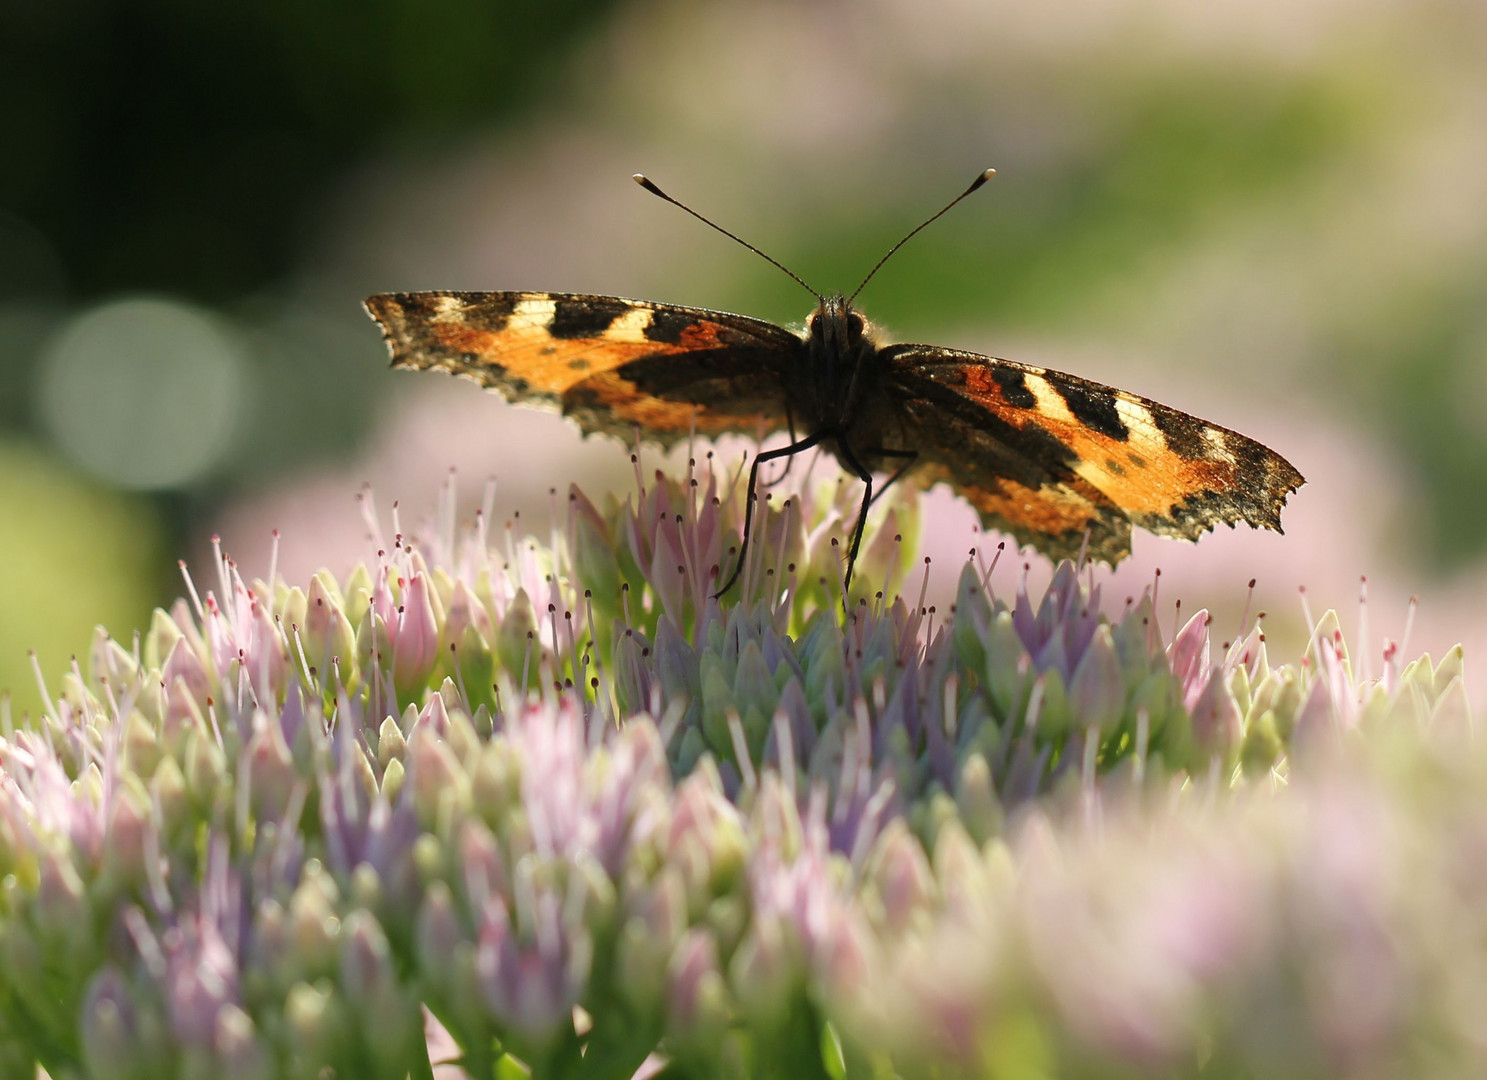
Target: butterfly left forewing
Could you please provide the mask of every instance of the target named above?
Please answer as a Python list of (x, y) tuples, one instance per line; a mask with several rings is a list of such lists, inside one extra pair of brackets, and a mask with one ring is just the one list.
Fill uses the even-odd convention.
[[(1015, 533), (1051, 554), (1065, 554), (1071, 539), (1066, 527), (1085, 517), (1092, 528), (1091, 554), (1114, 562), (1130, 547), (1110, 518), (1123, 517), (1154, 533), (1195, 539), (1218, 523), (1244, 522), (1280, 531), (1280, 507), (1304, 479), (1285, 459), (1252, 439), (1141, 397), (1071, 375), (971, 353), (920, 345), (899, 345), (880, 353), (909, 417), (922, 416), (921, 430), (933, 429), (933, 414), (954, 415), (964, 434), (941, 455), (940, 469), (954, 482), (979, 493), (982, 513), (1011, 518)], [(994, 463), (999, 455), (1023, 471), (1002, 479), (1005, 468)]]
[(770, 323), (732, 314), (604, 296), (534, 292), (419, 292), (375, 295), (365, 305), (382, 328), (396, 367), (444, 371), (471, 379), (512, 401), (559, 409), (575, 418), (586, 433), (603, 432), (630, 439), (639, 424), (650, 439), (668, 446), (695, 430), (704, 434), (770, 432), (785, 426), (782, 375), (802, 345), (798, 337)]

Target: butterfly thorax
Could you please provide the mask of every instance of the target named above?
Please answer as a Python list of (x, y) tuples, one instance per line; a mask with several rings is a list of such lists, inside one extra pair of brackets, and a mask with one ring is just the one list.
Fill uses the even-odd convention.
[(814, 415), (802, 418), (819, 430), (844, 433), (853, 427), (865, 395), (870, 396), (877, 378), (872, 361), (878, 350), (871, 327), (843, 295), (837, 294), (823, 299), (817, 310), (808, 317), (806, 330), (807, 364), (803, 397)]

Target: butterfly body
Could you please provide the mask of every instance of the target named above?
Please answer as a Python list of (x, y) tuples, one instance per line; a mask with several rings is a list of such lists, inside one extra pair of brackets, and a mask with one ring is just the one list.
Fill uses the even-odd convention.
[(1056, 558), (1086, 553), (1111, 564), (1128, 554), (1133, 523), (1157, 534), (1195, 539), (1219, 522), (1280, 529), (1280, 507), (1304, 479), (1279, 455), (1247, 437), (1136, 395), (1060, 372), (938, 346), (883, 343), (851, 303), (839, 295), (823, 298), (801, 333), (742, 315), (613, 297), (529, 292), (428, 292), (373, 295), (366, 306), (383, 329), (397, 367), (441, 370), (473, 379), (513, 401), (561, 409), (587, 432), (646, 438), (667, 447), (689, 436), (735, 433), (766, 438), (788, 431), (799, 440), (761, 455), (764, 460), (818, 447), (833, 454), (872, 491), (873, 473), (900, 472), (923, 488), (948, 482), (973, 505), (984, 522)]

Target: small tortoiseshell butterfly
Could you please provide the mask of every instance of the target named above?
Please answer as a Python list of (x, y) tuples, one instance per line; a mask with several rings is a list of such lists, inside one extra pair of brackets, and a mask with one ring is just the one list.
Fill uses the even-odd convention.
[[(1132, 523), (1157, 534), (1195, 540), (1216, 524), (1243, 521), (1280, 532), (1280, 508), (1304, 479), (1284, 458), (1252, 439), (1136, 395), (1060, 372), (933, 345), (883, 344), (852, 301), (897, 247), (991, 178), (988, 169), (965, 192), (894, 245), (851, 296), (816, 294), (818, 305), (800, 333), (748, 316), (606, 296), (534, 292), (417, 292), (372, 295), (365, 306), (382, 328), (396, 368), (435, 369), (467, 377), (513, 401), (555, 408), (576, 419), (583, 430), (629, 438), (638, 426), (644, 436), (668, 448), (695, 431), (703, 435), (791, 433), (789, 444), (757, 454), (750, 472), (744, 533), (736, 568), (744, 565), (759, 465), (819, 445), (866, 485), (848, 556), (849, 583), (878, 472), (892, 473), (877, 493), (903, 475), (925, 488), (947, 481), (975, 507), (983, 522), (1055, 558), (1087, 556), (1114, 564), (1130, 552)], [(806, 287), (805, 282), (768, 256), (672, 199), (641, 175), (636, 181), (764, 257)]]

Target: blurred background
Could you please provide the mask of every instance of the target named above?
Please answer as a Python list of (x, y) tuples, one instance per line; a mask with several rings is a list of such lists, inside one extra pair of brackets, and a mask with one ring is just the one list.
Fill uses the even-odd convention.
[[(358, 304), (368, 292), (422, 288), (604, 291), (799, 321), (812, 302), (790, 279), (629, 183), (639, 170), (826, 289), (851, 288), (893, 240), (993, 164), (994, 183), (898, 254), (860, 300), (897, 337), (982, 350), (1115, 383), (1263, 439), (1309, 477), (1286, 510), (1286, 537), (1227, 529), (1196, 547), (1142, 535), (1106, 592), (1117, 603), (1163, 569), (1162, 602), (1211, 607), (1236, 627), (1251, 575), (1275, 635), (1296, 643), (1306, 628), (1298, 587), (1357, 627), (1360, 576), (1369, 575), (1371, 636), (1401, 636), (1408, 596), (1422, 599), (1409, 651), (1487, 643), (1487, 7), (1474, 0), (1081, 0), (1056, 7), (983, 0), (599, 0), (205, 4), (174, 0), (25, 0), (0, 6), (0, 94), (8, 115), (0, 188), (0, 680), (23, 710), (37, 702), (26, 649), (54, 679), (101, 622), (122, 639), (180, 591), (176, 559), (203, 561), (213, 531), (251, 574), (267, 573), (271, 530), (281, 530), (280, 572), (301, 579), (323, 562), (339, 573), (369, 552), (353, 496), (363, 482), (421, 515), (452, 466), (472, 503), (488, 474), (498, 477), (501, 509), (541, 528), (551, 485), (627, 489), (629, 457), (616, 443), (581, 440), (562, 418), (517, 410), (454, 380), (389, 372), (378, 335)], [(974, 537), (970, 512), (946, 492), (924, 500), (943, 590)], [(1021, 566), (1007, 559), (996, 580), (1010, 589)]]

